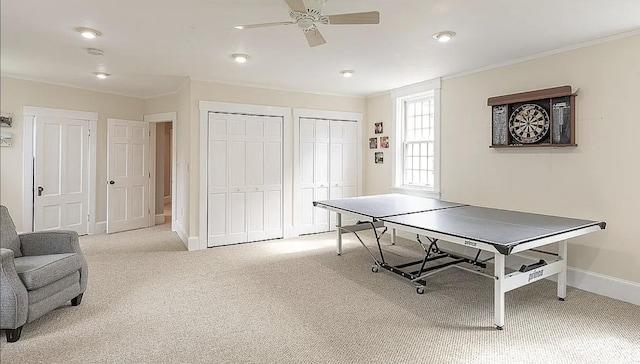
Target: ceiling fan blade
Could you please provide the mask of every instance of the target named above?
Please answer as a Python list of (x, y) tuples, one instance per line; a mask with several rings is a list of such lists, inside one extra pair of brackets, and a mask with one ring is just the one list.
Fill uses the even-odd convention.
[(377, 11), (368, 12), (354, 13), (344, 14), (328, 15), (329, 24), (335, 25), (340, 24), (379, 24), (380, 20), (380, 13)]
[(289, 25), (296, 24), (296, 22), (288, 21), (285, 21), (281, 22), (261, 23), (260, 24), (240, 25), (233, 27), (236, 29), (247, 29), (265, 27), (275, 26), (282, 25)]
[(309, 46), (312, 47), (318, 46), (326, 43), (326, 41), (320, 32), (316, 27), (310, 27), (312, 28), (305, 29), (304, 32), (308, 42)]
[(302, 13), (306, 13), (307, 11), (306, 5), (305, 5), (303, 0), (285, 0), (292, 11), (300, 12)]

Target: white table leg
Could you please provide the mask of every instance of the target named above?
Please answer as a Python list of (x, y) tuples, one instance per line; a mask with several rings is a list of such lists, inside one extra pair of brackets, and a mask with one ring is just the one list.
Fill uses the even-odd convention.
[(391, 244), (393, 245), (397, 244), (396, 243), (397, 230), (394, 228), (392, 229)]
[(336, 215), (336, 228), (337, 240), (336, 238), (337, 244), (337, 254), (340, 255), (342, 254), (342, 233), (341, 228), (342, 224), (341, 217), (341, 213), (337, 212)]
[(494, 287), (494, 306), (495, 324), (497, 328), (501, 330), (503, 328), (505, 321), (505, 286), (504, 282), (505, 278), (505, 256), (495, 252), (494, 265), (494, 274), (495, 278)]
[(566, 296), (566, 291), (567, 269), (567, 241), (565, 240), (560, 242), (559, 241), (558, 250), (558, 257), (561, 261), (562, 269), (558, 274), (557, 287), (557, 292), (559, 300), (564, 300)]

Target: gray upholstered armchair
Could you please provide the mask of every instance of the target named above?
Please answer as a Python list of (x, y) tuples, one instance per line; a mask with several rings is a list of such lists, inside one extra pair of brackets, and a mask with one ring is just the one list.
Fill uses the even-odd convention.
[(0, 206), (1, 228), (0, 235), (1, 253), (0, 280), (0, 329), (5, 330), (8, 343), (19, 340), (23, 325), (36, 319), (71, 300), (73, 306), (79, 305), (87, 285), (88, 269), (86, 261), (80, 249), (77, 232), (71, 231), (52, 231), (17, 234), (14, 224), (5, 206)]

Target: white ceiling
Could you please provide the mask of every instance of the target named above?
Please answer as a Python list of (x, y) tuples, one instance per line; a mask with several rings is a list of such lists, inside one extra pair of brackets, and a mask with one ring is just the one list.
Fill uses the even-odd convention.
[[(379, 25), (317, 25), (328, 43), (314, 48), (309, 47), (301, 30), (296, 25), (240, 30), (233, 29), (235, 25), (291, 20), (285, 0), (110, 0), (106, 1), (54, 0), (1, 0), (1, 72), (3, 76), (29, 79), (139, 97), (152, 97), (177, 91), (186, 78), (277, 89), (343, 95), (366, 96), (425, 80), (491, 66), (640, 29), (640, 0), (327, 0), (324, 15), (379, 10), (381, 20)], [(74, 29), (80, 26), (99, 29), (104, 35), (92, 41), (80, 37)], [(453, 30), (458, 34), (449, 44), (440, 44), (432, 38), (433, 33), (445, 30)], [(245, 53), (251, 56), (250, 62), (240, 65), (231, 60), (232, 53)], [(338, 73), (346, 68), (356, 70), (355, 76), (347, 80)], [(113, 76), (103, 81), (94, 78), (95, 71), (105, 71)], [(86, 53), (88, 46), (105, 51), (104, 56), (93, 56)]]

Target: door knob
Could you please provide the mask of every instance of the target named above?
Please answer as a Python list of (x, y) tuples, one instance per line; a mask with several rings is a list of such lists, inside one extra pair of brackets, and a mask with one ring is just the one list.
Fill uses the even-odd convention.
[(109, 182), (110, 186), (111, 185), (115, 184), (115, 181), (111, 180)]
[(41, 196), (44, 189), (42, 186), (40, 186), (37, 188), (38, 194), (38, 196)]

